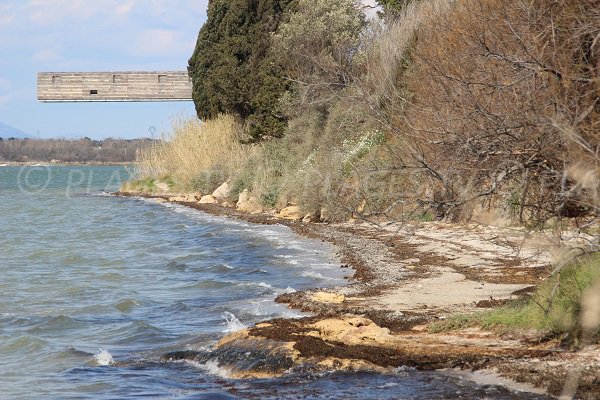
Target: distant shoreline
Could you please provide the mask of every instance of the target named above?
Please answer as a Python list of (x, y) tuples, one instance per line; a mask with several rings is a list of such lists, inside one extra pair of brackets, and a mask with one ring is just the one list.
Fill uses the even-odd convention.
[(0, 161), (0, 166), (27, 166), (31, 167), (35, 166), (39, 167), (54, 166), (123, 166), (132, 165), (136, 162), (99, 162), (95, 161), (85, 162), (68, 162), (62, 161), (58, 162), (38, 161), (19, 162), (9, 161)]

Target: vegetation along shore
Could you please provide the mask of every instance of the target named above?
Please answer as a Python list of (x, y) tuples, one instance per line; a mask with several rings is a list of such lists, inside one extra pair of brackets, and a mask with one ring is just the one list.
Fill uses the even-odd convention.
[[(600, 7), (596, 1), (380, 0), (377, 18), (355, 0), (212, 0), (189, 65), (198, 119), (176, 121), (172, 135), (138, 151), (136, 179), (124, 186), (121, 195), (140, 195), (263, 224), (284, 224), (304, 235), (328, 241), (337, 246), (343, 266), (354, 270), (347, 286), (279, 295), (277, 301), (311, 313), (311, 317), (295, 320), (273, 320), (224, 337), (215, 347), (228, 355), (255, 349), (257, 356), (247, 367), (231, 366), (232, 377), (277, 376), (296, 364), (319, 369), (384, 370), (401, 366), (423, 369), (484, 369), (567, 398), (597, 398), (600, 394), (600, 256), (600, 125)], [(164, 355), (168, 359), (202, 359), (203, 353), (184, 351)]]

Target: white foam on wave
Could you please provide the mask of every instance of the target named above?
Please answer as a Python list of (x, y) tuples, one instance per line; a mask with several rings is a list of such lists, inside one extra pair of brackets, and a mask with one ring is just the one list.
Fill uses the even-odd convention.
[(225, 319), (226, 329), (222, 332), (227, 333), (231, 333), (239, 331), (247, 328), (247, 326), (242, 323), (235, 315), (230, 312), (225, 312), (221, 315)]
[(90, 196), (95, 197), (115, 197), (117, 196), (113, 193), (108, 191), (97, 191), (99, 192), (94, 192), (90, 194)]
[(338, 280), (335, 278), (325, 276), (320, 273), (313, 270), (308, 270), (310, 271), (305, 271), (301, 273), (301, 276), (308, 278), (323, 280)]
[(277, 295), (284, 294), (289, 294), (297, 292), (297, 290), (289, 286), (287, 288), (283, 289), (276, 289), (275, 292)]
[(111, 354), (107, 351), (103, 349), (99, 349), (99, 351), (94, 355), (94, 359), (96, 363), (100, 366), (108, 366), (114, 364), (114, 360)]
[(289, 286), (286, 288), (279, 288), (275, 287), (270, 284), (264, 282), (260, 282), (257, 286), (262, 287), (273, 291), (274, 294), (278, 296), (278, 295), (285, 294), (289, 294), (297, 292), (297, 290)]
[(269, 289), (273, 289), (273, 286), (264, 282), (260, 282), (258, 285), (258, 286)]
[(216, 360), (210, 360), (204, 363), (200, 363), (196, 361), (190, 360), (185, 360), (185, 363), (201, 370), (209, 374), (220, 377), (220, 378), (227, 379), (231, 377), (230, 371), (225, 368), (220, 366)]
[(275, 303), (270, 299), (260, 302), (252, 302), (251, 307), (248, 311), (250, 314), (254, 315), (263, 319), (267, 318), (268, 319), (277, 317), (278, 318), (298, 318), (309, 315), (308, 314), (295, 310), (287, 308), (285, 306)]

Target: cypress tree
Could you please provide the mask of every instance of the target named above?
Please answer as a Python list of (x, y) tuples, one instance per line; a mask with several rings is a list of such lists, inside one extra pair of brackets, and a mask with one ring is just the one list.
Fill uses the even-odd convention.
[(280, 96), (289, 88), (281, 65), (270, 51), (271, 36), (276, 30), (294, 0), (210, 0), (208, 7), (208, 19), (200, 31), (195, 50), (188, 64), (188, 70), (193, 81), (193, 98), (198, 116), (202, 119), (210, 119), (221, 113), (231, 113), (240, 117), (248, 126), (250, 135), (256, 140), (266, 136), (280, 137), (283, 133), (287, 122), (283, 115), (278, 112)]

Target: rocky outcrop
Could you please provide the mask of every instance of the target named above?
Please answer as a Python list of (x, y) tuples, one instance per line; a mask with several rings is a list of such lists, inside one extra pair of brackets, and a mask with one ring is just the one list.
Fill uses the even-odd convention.
[(303, 223), (310, 223), (317, 222), (317, 219), (313, 213), (307, 213), (302, 220)]
[(318, 302), (322, 303), (341, 304), (345, 301), (345, 297), (343, 294), (326, 292), (317, 292), (310, 295), (312, 300)]
[(263, 208), (257, 199), (249, 194), (248, 190), (244, 188), (244, 191), (240, 195), (238, 201), (236, 205), (236, 209), (241, 212), (253, 214), (259, 213), (263, 213)]
[(199, 201), (199, 204), (217, 204), (218, 202), (214, 196), (210, 195), (205, 195), (207, 196), (203, 196)]
[(230, 378), (264, 378), (281, 376), (291, 368), (298, 367), (305, 369), (359, 371), (364, 370), (384, 372), (400, 366), (408, 366), (423, 370), (446, 368), (483, 368), (505, 360), (535, 357), (545, 357), (552, 353), (544, 345), (534, 346), (500, 338), (490, 333), (472, 329), (452, 334), (408, 333), (392, 333), (389, 329), (379, 326), (371, 320), (360, 316), (342, 316), (328, 318), (312, 317), (294, 320), (278, 319), (258, 324), (254, 327), (230, 334), (221, 339), (210, 353), (184, 351), (166, 354), (163, 358), (167, 360), (191, 359), (201, 363), (211, 359), (217, 361)]
[(320, 210), (320, 220), (323, 222), (328, 222), (332, 221), (332, 216), (331, 212), (328, 208), (324, 207)]
[(230, 190), (229, 186), (227, 182), (225, 182), (215, 190), (212, 194), (212, 195), (216, 200), (220, 202), (226, 200), (230, 194)]
[(290, 206), (281, 210), (278, 216), (279, 217), (283, 219), (299, 221), (303, 219), (305, 215), (298, 206)]

